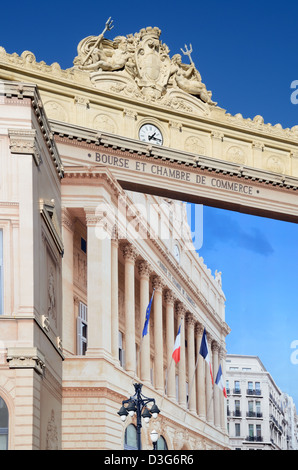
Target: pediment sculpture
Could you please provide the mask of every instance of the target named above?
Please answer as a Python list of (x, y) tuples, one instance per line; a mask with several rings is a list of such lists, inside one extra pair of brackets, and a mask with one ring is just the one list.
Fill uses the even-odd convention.
[(182, 92), (212, 106), (217, 105), (211, 100), (212, 93), (206, 89), (205, 85), (202, 81), (201, 76), (191, 58), (192, 49), (180, 50), (189, 57), (190, 64), (182, 63), (182, 57), (179, 53), (170, 58), (168, 46), (162, 43), (160, 39), (161, 30), (156, 27), (143, 28), (137, 33), (124, 36), (118, 36), (111, 40), (105, 38), (104, 34), (114, 28), (110, 19), (106, 22), (104, 30), (99, 36), (90, 36), (80, 41), (78, 45), (78, 54), (74, 61), (74, 68), (88, 72), (92, 83), (99, 88), (120, 92), (125, 91), (148, 100), (158, 100), (166, 98), (173, 91)]

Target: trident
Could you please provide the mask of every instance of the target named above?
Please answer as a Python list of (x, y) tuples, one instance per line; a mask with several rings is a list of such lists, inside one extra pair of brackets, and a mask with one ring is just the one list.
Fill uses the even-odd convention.
[(103, 37), (106, 31), (110, 31), (114, 26), (113, 24), (112, 26), (113, 21), (110, 16), (105, 25), (105, 27), (103, 31), (98, 37), (94, 45), (85, 58), (82, 64), (83, 65), (84, 65), (91, 55)]
[(192, 46), (190, 43), (190, 47), (189, 50), (185, 44), (185, 52), (181, 47), (181, 50), (183, 54), (188, 56), (190, 61), (190, 63), (194, 65), (194, 63), (191, 57), (191, 53), (193, 52)]

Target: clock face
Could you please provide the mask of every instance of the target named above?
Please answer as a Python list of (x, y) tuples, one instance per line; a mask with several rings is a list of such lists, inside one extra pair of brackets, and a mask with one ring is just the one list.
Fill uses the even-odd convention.
[(145, 124), (140, 128), (139, 132), (139, 136), (140, 140), (146, 142), (158, 145), (162, 145), (163, 143), (163, 139), (162, 135), (160, 131), (155, 125), (151, 124)]
[(174, 256), (177, 261), (180, 262), (180, 251), (178, 245), (175, 245), (174, 248)]

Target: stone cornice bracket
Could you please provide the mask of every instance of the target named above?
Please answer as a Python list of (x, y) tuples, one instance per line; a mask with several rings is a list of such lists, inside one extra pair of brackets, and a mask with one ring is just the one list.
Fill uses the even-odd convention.
[(40, 166), (41, 160), (40, 151), (38, 150), (38, 146), (36, 138), (36, 130), (32, 129), (8, 129), (8, 133), (10, 140), (10, 150), (12, 154), (26, 154), (32, 155), (36, 166)]
[(14, 348), (7, 348), (7, 361), (9, 365), (9, 368), (14, 369), (34, 369), (38, 374), (43, 375), (45, 367), (45, 359), (41, 352), (37, 348), (33, 347), (25, 348), (27, 347), (19, 347)]

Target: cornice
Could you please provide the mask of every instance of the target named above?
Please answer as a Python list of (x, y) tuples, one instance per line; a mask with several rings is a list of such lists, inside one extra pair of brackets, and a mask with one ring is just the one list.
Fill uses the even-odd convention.
[(212, 173), (235, 177), (239, 180), (252, 181), (263, 185), (295, 190), (298, 190), (298, 177), (283, 175), (266, 170), (259, 169), (214, 158), (202, 155), (198, 155), (187, 152), (159, 146), (151, 145), (133, 139), (106, 133), (98, 133), (98, 131), (56, 121), (50, 121), (52, 130), (55, 136), (57, 142), (70, 143), (74, 144), (75, 141), (83, 145), (89, 145), (96, 146), (96, 149), (105, 151), (109, 148), (115, 151), (120, 151), (123, 155), (132, 156), (132, 154), (154, 160), (159, 160), (165, 163), (181, 165), (187, 167), (197, 168), (204, 171), (209, 174)]
[[(10, 105), (22, 105), (26, 99), (30, 99), (32, 108), (38, 124), (39, 129), (42, 134), (56, 172), (60, 180), (63, 176), (63, 165), (47, 118), (45, 113), (40, 95), (36, 85), (7, 81), (1, 81), (0, 94), (5, 97), (5, 104)], [(24, 130), (10, 129), (11, 145), (11, 150), (14, 154), (18, 152), (25, 153), (30, 153), (33, 155), (36, 165), (39, 165), (40, 161), (40, 157), (36, 147), (37, 137), (34, 133), (37, 131), (28, 129)]]
[(28, 80), (42, 85), (42, 89), (52, 91), (52, 85), (56, 84), (56, 93), (74, 98), (80, 92), (94, 103), (104, 99), (114, 103), (114, 105), (124, 109), (124, 104), (143, 107), (159, 112), (161, 109), (168, 114), (195, 123), (199, 122), (219, 129), (224, 133), (232, 130), (242, 135), (243, 139), (250, 140), (252, 135), (266, 140), (270, 140), (282, 143), (298, 145), (298, 126), (294, 124), (293, 128), (283, 128), (280, 123), (275, 124), (265, 123), (262, 116), (257, 115), (252, 119), (243, 117), (241, 113), (233, 115), (229, 113), (224, 109), (218, 106), (210, 106), (210, 112), (201, 116), (186, 109), (181, 110), (172, 108), (166, 105), (166, 102), (158, 101), (141, 100), (138, 96), (125, 96), (123, 93), (101, 90), (92, 85), (89, 73), (74, 67), (64, 69), (56, 62), (48, 66), (44, 61), (37, 62), (34, 53), (25, 50), (20, 56), (16, 53), (9, 54), (0, 45), (0, 66), (2, 78), (10, 80), (11, 74), (20, 77), (20, 81)]

